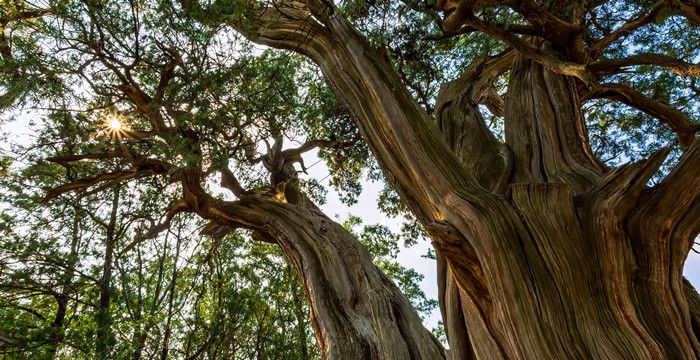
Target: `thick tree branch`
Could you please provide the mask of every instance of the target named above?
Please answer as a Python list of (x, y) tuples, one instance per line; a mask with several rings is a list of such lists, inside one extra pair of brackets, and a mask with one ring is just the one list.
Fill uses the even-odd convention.
[(304, 144), (296, 148), (286, 149), (280, 152), (279, 158), (280, 163), (299, 162), (303, 172), (306, 172), (306, 168), (301, 155), (316, 148), (328, 148), (341, 149), (350, 147), (356, 144), (361, 140), (361, 136), (359, 134), (347, 141), (332, 140), (318, 139), (306, 141)]
[(166, 48), (161, 49), (168, 55), (169, 59), (166, 63), (161, 66), (160, 71), (160, 76), (158, 84), (157, 83), (154, 99), (156, 103), (161, 104), (163, 100), (164, 93), (166, 88), (170, 82), (176, 75), (175, 71), (176, 67), (182, 63), (181, 57), (178, 52), (174, 49)]
[(513, 152), (513, 174), (510, 179), (511, 183), (548, 182), (563, 182), (573, 186), (573, 191), (578, 194), (599, 181), (600, 176), (606, 172), (606, 168), (594, 156), (589, 144), (585, 120), (580, 107), (581, 102), (575, 79), (557, 74), (519, 53), (510, 70), (504, 124), (506, 143)]
[(487, 127), (478, 108), (479, 103), (485, 103), (495, 114), (502, 115), (504, 107), (503, 99), (499, 96), (492, 84), (493, 80), (510, 67), (515, 57), (515, 51), (509, 50), (499, 55), (491, 58), (485, 58), (475, 61), (458, 79), (442, 84), (436, 104), (437, 114), (436, 118), (438, 126), (453, 151), (459, 155), (463, 163), (477, 179), (482, 186), (498, 193), (505, 191), (512, 165), (512, 160), (510, 152), (505, 145), (500, 143)]
[(542, 25), (545, 31), (554, 31), (557, 33), (565, 33), (570, 34), (577, 33), (579, 30), (578, 26), (562, 19), (541, 6), (535, 0), (525, 0), (514, 2), (513, 5), (514, 9), (530, 22)]
[[(658, 170), (668, 155), (671, 149), (670, 147), (665, 147), (652, 154), (649, 158), (636, 162), (623, 165), (617, 168), (613, 171), (605, 175), (603, 179), (585, 194), (581, 198), (590, 200), (597, 203), (601, 212), (608, 211), (614, 209), (616, 215), (622, 218), (636, 205), (640, 195), (647, 187), (648, 181)], [(606, 206), (606, 210), (601, 208)]]
[(485, 0), (470, 1), (448, 0), (437, 0), (434, 5), (435, 9), (444, 13), (444, 20), (441, 29), (448, 32), (455, 31), (461, 28), (465, 25), (465, 14), (472, 14), (477, 11), (486, 8), (493, 7), (498, 5), (503, 1)]
[(522, 38), (505, 29), (500, 28), (492, 24), (488, 24), (477, 17), (473, 14), (469, 14), (464, 16), (467, 24), (484, 33), (492, 36), (500, 40), (509, 45), (528, 58), (542, 65), (553, 72), (564, 75), (575, 77), (587, 84), (594, 84), (594, 77), (584, 65), (572, 62), (561, 60), (545, 54)]
[(240, 198), (241, 197), (245, 196), (248, 192), (240, 183), (233, 173), (228, 167), (229, 166), (225, 165), (219, 168), (221, 175), (221, 180), (220, 185), (225, 188), (229, 190), (236, 196)]
[(157, 133), (161, 133), (166, 131), (169, 129), (163, 120), (159, 110), (159, 106), (154, 103), (154, 99), (140, 89), (137, 84), (131, 83), (126, 83), (118, 86), (118, 89), (122, 91), (128, 98), (150, 121), (153, 129)]
[(525, 0), (512, 2), (514, 10), (524, 17), (529, 23), (540, 29), (541, 36), (561, 48), (565, 49), (579, 61), (585, 60), (586, 55), (586, 51), (583, 47), (580, 35), (580, 28), (575, 24), (564, 20), (546, 9), (533, 0)]
[(181, 0), (183, 8), (206, 22), (219, 22), (227, 24), (253, 42), (277, 48), (291, 50), (317, 59), (322, 51), (323, 43), (327, 40), (325, 36), (326, 31), (320, 23), (314, 16), (306, 4), (293, 1), (284, 1), (270, 5), (258, 5), (257, 9), (253, 4), (241, 14), (233, 16), (225, 15), (220, 11), (202, 7), (197, 1)]
[(123, 157), (123, 154), (115, 152), (104, 152), (102, 153), (76, 154), (54, 156), (46, 158), (46, 161), (52, 162), (65, 165), (69, 163), (84, 160), (103, 160), (115, 158), (119, 157)]
[(651, 196), (645, 201), (647, 207), (654, 209), (661, 216), (667, 217), (675, 222), (689, 212), (691, 207), (696, 207), (700, 206), (700, 168), (700, 137), (696, 137), (691, 145), (681, 157), (677, 164), (663, 181), (652, 189)]
[[(211, 246), (213, 251), (218, 246), (218, 242), (235, 229), (235, 227), (227, 225), (223, 225), (215, 221), (209, 221), (200, 231), (200, 235), (212, 237), (211, 238), (217, 242)], [(212, 253), (212, 251), (209, 252)]]
[(81, 191), (96, 185), (101, 184), (97, 189), (89, 192), (90, 194), (105, 188), (104, 182), (108, 184), (107, 187), (128, 180), (149, 176), (167, 174), (167, 167), (162, 161), (151, 159), (146, 159), (138, 162), (130, 169), (101, 174), (94, 177), (80, 179), (76, 181), (48, 190), (46, 195), (41, 201), (45, 203), (54, 198), (71, 191)]
[(18, 12), (12, 12), (12, 15), (6, 14), (4, 16), (0, 16), (0, 26), (4, 26), (14, 21), (28, 20), (34, 18), (40, 17), (49, 14), (49, 10), (43, 9), (29, 9), (27, 10), (23, 10)]

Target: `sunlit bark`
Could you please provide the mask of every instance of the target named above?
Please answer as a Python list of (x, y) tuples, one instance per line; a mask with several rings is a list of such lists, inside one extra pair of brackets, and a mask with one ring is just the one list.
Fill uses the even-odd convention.
[[(690, 172), (684, 176), (675, 170), (663, 184), (649, 190), (645, 184), (665, 158), (665, 149), (648, 159), (611, 171), (594, 159), (588, 143), (577, 82), (591, 83), (595, 77), (586, 67), (558, 59), (556, 42), (530, 43), (474, 18), (469, 7), (455, 9), (453, 21), (462, 21), (513, 46), (518, 53), (510, 63), (510, 81), (505, 100), (506, 143), (501, 145), (484, 129), (474, 91), (445, 91), (438, 115), (440, 130), (414, 101), (389, 64), (331, 5), (310, 1), (307, 11), (319, 21), (306, 21), (304, 17), (286, 17), (285, 24), (273, 21), (272, 30), (229, 23), (255, 42), (302, 52), (318, 64), (332, 88), (354, 116), (364, 138), (375, 154), (386, 177), (427, 230), (439, 255), (442, 308), (453, 357), (466, 359), (591, 358), (603, 359), (696, 358), (700, 351), (682, 281), (682, 264), (699, 227), (688, 219), (698, 212), (698, 174), (687, 167), (697, 162), (698, 141), (682, 139), (689, 149), (678, 167)], [(514, 9), (552, 32), (549, 36), (565, 36), (575, 40), (563, 53), (575, 62), (593, 56), (580, 46), (574, 27), (529, 1)], [(289, 28), (308, 29), (308, 38), (281, 36)], [(250, 21), (254, 23), (271, 20), (263, 16)], [(467, 89), (481, 78), (474, 76)]]

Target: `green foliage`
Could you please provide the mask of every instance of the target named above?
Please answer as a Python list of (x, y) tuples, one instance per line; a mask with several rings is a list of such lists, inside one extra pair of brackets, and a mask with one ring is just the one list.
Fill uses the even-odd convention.
[[(273, 186), (263, 160), (276, 139), (283, 139), (285, 150), (313, 140), (328, 144), (317, 151), (329, 173), (328, 179), (302, 178), (301, 190), (317, 204), (324, 204), (329, 189), (337, 192), (344, 204), (355, 204), (366, 180), (385, 182), (380, 169), (343, 104), (332, 94), (315, 65), (292, 53), (255, 46), (230, 29), (213, 22), (207, 15), (216, 12), (236, 22), (261, 9), (247, 1), (216, 0), (206, 9), (194, 6), (183, 11), (180, 1), (49, 1), (41, 4), (52, 10), (25, 17), (18, 15), (37, 6), (23, 1), (0, 0), (0, 18), (12, 20), (3, 22), (0, 43), (0, 124), (5, 125), (18, 116), (31, 119), (30, 145), (8, 137), (14, 148), (4, 147), (0, 165), (0, 334), (16, 341), (0, 353), (11, 358), (93, 358), (98, 316), (110, 315), (111, 353), (115, 358), (181, 358), (196, 354), (209, 358), (317, 359), (302, 288), (276, 246), (251, 242), (248, 233), (233, 233), (218, 241), (198, 235), (203, 224), (186, 216), (177, 216), (168, 232), (137, 244), (137, 236), (162, 220), (160, 213), (183, 192), (174, 180), (188, 168), (201, 166), (213, 189), (215, 169), (229, 166), (247, 190), (267, 190)], [(430, 11), (433, 1), (381, 1), (359, 0), (338, 2), (340, 9), (397, 71), (410, 93), (431, 117), (436, 117), (435, 103), (442, 83), (457, 77), (474, 59), (502, 52), (507, 46), (484, 33), (443, 34)], [(668, 127), (640, 111), (606, 100), (591, 100), (584, 107), (592, 145), (597, 156), (612, 167), (645, 157), (660, 147), (673, 145), (675, 136)], [(379, 209), (403, 223), (398, 235), (382, 225), (364, 225), (361, 218), (351, 216), (344, 225), (370, 251), (376, 265), (392, 278), (423, 316), (437, 307), (419, 288), (422, 275), (397, 263), (400, 241), (409, 246), (426, 238), (426, 233), (388, 184), (379, 197)], [(167, 175), (126, 179), (117, 214), (116, 258), (109, 287), (113, 299), (106, 310), (98, 307), (110, 210), (108, 192), (117, 182), (107, 181), (82, 187), (45, 205), (40, 203), (47, 191), (69, 182), (88, 181), (101, 175), (132, 168), (128, 160), (110, 154), (121, 151), (133, 158), (159, 161), (168, 165)], [(612, 44), (602, 57), (617, 58), (642, 53), (658, 53), (696, 64), (700, 54), (700, 29), (668, 10), (637, 32)], [(697, 83), (657, 67), (635, 65), (618, 74), (602, 76), (602, 81), (626, 84), (648, 96), (683, 111), (696, 121), (700, 106)], [(655, 2), (608, 1), (593, 9), (585, 19), (586, 38), (597, 40)], [(158, 111), (170, 132), (152, 135), (153, 119), (119, 88), (129, 83), (160, 104)], [(483, 21), (502, 24), (506, 30), (526, 23), (522, 16), (504, 7), (485, 8), (476, 14)], [(103, 121), (117, 115), (132, 134), (121, 139), (109, 135)], [(484, 112), (493, 130), (502, 139), (503, 118)], [(78, 154), (100, 155), (69, 163), (45, 159)], [(495, 84), (500, 95), (506, 95), (507, 72)], [(566, 15), (581, 10), (581, 3), (562, 10)], [(669, 165), (681, 152), (675, 147)], [(654, 180), (658, 180), (668, 171), (666, 166)], [(162, 73), (171, 67), (167, 80)]]
[[(668, 126), (636, 109), (606, 100), (594, 100), (585, 105), (585, 109), (592, 144), (597, 156), (611, 166), (615, 166), (645, 157), (662, 147), (673, 144), (675, 136)], [(612, 44), (604, 53), (604, 58), (616, 58), (648, 53), (665, 55), (695, 64), (700, 57), (700, 47), (693, 45), (700, 43), (700, 29), (670, 11), (665, 11), (657, 17), (654, 22)], [(669, 105), (689, 115), (691, 120), (700, 123), (700, 118), (696, 117), (700, 110), (700, 98), (698, 90), (692, 77), (680, 77), (662, 68), (643, 65), (626, 68), (624, 72), (604, 77), (605, 82), (626, 84), (652, 98)], [(599, 7), (590, 16), (589, 22), (595, 20), (595, 25), (589, 27), (590, 37), (600, 37), (641, 11), (650, 8), (654, 2), (648, 1), (633, 2), (617, 1), (610, 1)], [(679, 156), (676, 149), (670, 163)], [(665, 166), (661, 173), (667, 173), (669, 168)]]
[[(123, 254), (112, 264), (114, 276), (110, 287), (113, 299), (108, 309), (99, 310), (99, 280), (103, 264), (105, 225), (109, 204), (96, 195), (87, 199), (52, 202), (49, 208), (21, 200), (27, 196), (3, 186), (4, 205), (14, 205), (12, 212), (3, 212), (0, 221), (0, 334), (14, 340), (11, 346), (0, 348), (0, 354), (13, 359), (94, 359), (94, 339), (97, 329), (95, 321), (100, 311), (107, 311), (111, 317), (112, 355), (117, 358), (155, 358), (166, 352), (169, 358), (183, 358), (200, 351), (210, 358), (248, 359), (260, 357), (274, 359), (309, 359), (318, 357), (300, 284), (276, 247), (250, 241), (249, 237), (233, 234), (217, 242), (196, 234), (201, 224), (182, 216), (166, 235), (144, 243)], [(135, 202), (143, 202), (156, 207), (162, 194), (147, 193), (142, 185), (130, 189), (123, 196), (118, 225), (120, 236), (116, 244), (119, 251), (131, 242), (137, 229), (131, 228)], [(17, 181), (17, 174), (11, 174), (3, 180)], [(25, 180), (25, 185), (36, 183)], [(147, 207), (138, 210), (149, 212)]]

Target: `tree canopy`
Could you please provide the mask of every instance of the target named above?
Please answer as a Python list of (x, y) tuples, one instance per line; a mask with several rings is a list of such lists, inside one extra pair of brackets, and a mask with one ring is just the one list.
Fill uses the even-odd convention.
[[(431, 240), (438, 265), (440, 307), (452, 359), (570, 356), (679, 357), (700, 353), (697, 334), (700, 297), (682, 280), (682, 265), (700, 230), (695, 220), (700, 211), (700, 85), (700, 4), (692, 0), (630, 1), (308, 1), (224, 0), (205, 1), (0, 0), (0, 111), (2, 124), (25, 120), (34, 132), (29, 143), (16, 143), (10, 134), (2, 165), (3, 204), (0, 261), (0, 335), (7, 338), (0, 351), (17, 357), (344, 358), (359, 351), (368, 358), (443, 358), (442, 344), (421, 325), (419, 316), (438, 306), (417, 287), (421, 275), (396, 263), (399, 245)], [(355, 216), (338, 225), (318, 208), (333, 190), (345, 204), (355, 204), (366, 180), (384, 184), (377, 207), (403, 224), (399, 232)], [(308, 176), (309, 158), (328, 167), (327, 179)], [(643, 298), (667, 300), (668, 308), (644, 303)]]

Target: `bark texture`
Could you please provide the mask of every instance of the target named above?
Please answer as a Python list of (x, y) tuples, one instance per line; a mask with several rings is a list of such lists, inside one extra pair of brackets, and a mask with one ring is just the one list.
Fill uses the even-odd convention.
[(209, 212), (208, 216), (223, 224), (238, 226), (242, 224), (255, 231), (256, 239), (278, 244), (301, 280), (310, 310), (311, 320), (323, 359), (445, 359), (444, 350), (441, 345), (423, 325), (415, 310), (393, 282), (375, 266), (369, 253), (357, 240), (340, 225), (326, 216), (306, 198), (294, 204), (274, 198), (256, 197), (245, 199), (244, 205), (206, 204), (200, 210)]
[[(672, 173), (659, 185), (649, 189), (646, 184), (665, 158), (666, 149), (637, 163), (610, 170), (599, 164), (590, 151), (576, 82), (591, 80), (582, 68), (555, 60), (547, 43), (526, 44), (489, 29), (478, 29), (513, 42), (519, 53), (510, 60), (510, 81), (504, 103), (506, 140), (502, 145), (487, 131), (477, 107), (488, 87), (479, 83), (496, 72), (498, 59), (481, 62), (488, 67), (469, 73), (445, 87), (438, 105), (437, 126), (412, 98), (386, 59), (370, 46), (331, 5), (309, 1), (308, 10), (292, 9), (303, 16), (286, 16), (284, 21), (273, 21), (276, 9), (269, 9), (247, 26), (230, 23), (252, 40), (267, 45), (294, 50), (311, 58), (319, 65), (332, 89), (351, 111), (364, 138), (377, 157), (385, 175), (429, 233), (439, 256), (440, 298), (453, 359), (697, 359), (700, 350), (681, 273), (683, 264), (697, 231), (700, 141), (694, 140)], [(521, 9), (525, 15), (534, 2), (523, 2)], [(334, 321), (333, 313), (317, 317)], [(302, 31), (306, 37), (292, 36), (294, 31)], [(471, 18), (471, 25), (478, 26), (478, 19)]]
[(432, 335), (423, 326), (421, 320), (411, 305), (389, 278), (375, 267), (367, 250), (343, 228), (316, 209), (283, 204), (263, 203), (271, 222), (265, 230), (279, 245), (301, 278), (311, 311), (311, 318), (324, 359), (346, 359), (351, 358), (374, 359), (444, 359), (442, 347)]
[[(348, 231), (321, 212), (297, 187), (296, 172), (292, 165), (279, 156), (269, 156), (265, 162), (268, 169), (273, 169), (270, 188), (266, 191), (239, 193), (241, 200), (234, 202), (221, 201), (206, 194), (200, 184), (196, 172), (188, 175), (185, 184), (185, 198), (194, 211), (212, 221), (206, 232), (224, 234), (237, 226), (252, 230), (255, 239), (278, 244), (301, 281), (310, 311), (311, 321), (323, 359), (445, 359), (444, 348), (424, 326), (418, 314), (396, 285), (373, 264), (370, 254)], [(281, 144), (276, 149), (281, 152)]]
[[(280, 1), (270, 6), (254, 2), (241, 2), (242, 11), (227, 11), (219, 1), (209, 10), (195, 1), (183, 0), (181, 6), (208, 21), (225, 22), (256, 43), (300, 53), (316, 63), (335, 94), (345, 103), (388, 180), (428, 232), (438, 255), (439, 299), (453, 359), (691, 359), (700, 357), (698, 295), (682, 278), (683, 263), (700, 229), (700, 140), (691, 117), (622, 84), (600, 84), (597, 78), (637, 64), (656, 66), (697, 77), (697, 66), (663, 56), (634, 56), (610, 60), (599, 58), (604, 49), (635, 29), (653, 21), (671, 2), (660, 1), (651, 11), (625, 23), (592, 43), (582, 35), (583, 10), (600, 3), (520, 2), (438, 0), (435, 5), (445, 12), (444, 29), (480, 31), (509, 45), (512, 49), (492, 58), (479, 59), (458, 78), (441, 87), (434, 118), (418, 105), (385, 54), (372, 47), (332, 3), (324, 0)], [(193, 162), (186, 168), (174, 171), (157, 159), (130, 159), (133, 168), (65, 185), (50, 191), (46, 199), (104, 181), (116, 182), (151, 175), (170, 175), (183, 186), (183, 198), (173, 203), (155, 231), (164, 229), (178, 212), (189, 211), (212, 220), (207, 232), (219, 235), (240, 227), (252, 230), (257, 239), (279, 244), (302, 281), (322, 356), (326, 359), (444, 359), (443, 349), (432, 337), (402, 294), (372, 263), (369, 254), (342, 227), (325, 216), (295, 186), (295, 172), (289, 161), (303, 151), (284, 154), (281, 138), (260, 161), (271, 173), (269, 188), (245, 190), (227, 167), (203, 170), (204, 153), (195, 131), (167, 127), (159, 109), (163, 99), (151, 98), (133, 82), (117, 87), (152, 122), (153, 132), (177, 147), (172, 138), (181, 137)], [(670, 151), (665, 148), (641, 161), (609, 170), (592, 155), (581, 109), (582, 98), (605, 97), (631, 105), (671, 126), (685, 152), (667, 178), (653, 187), (646, 185)], [(476, 16), (481, 9), (507, 6), (530, 24), (505, 30)], [(208, 195), (202, 185), (213, 170), (222, 173), (222, 185), (239, 198), (229, 202)], [(490, 133), (479, 110), (480, 104), (504, 116), (505, 142)], [(499, 95), (492, 80), (509, 70), (508, 92)], [(693, 23), (696, 6), (678, 0), (678, 11)], [(172, 76), (175, 61), (163, 69), (161, 86)], [(147, 328), (134, 334), (137, 344), (147, 335)]]

